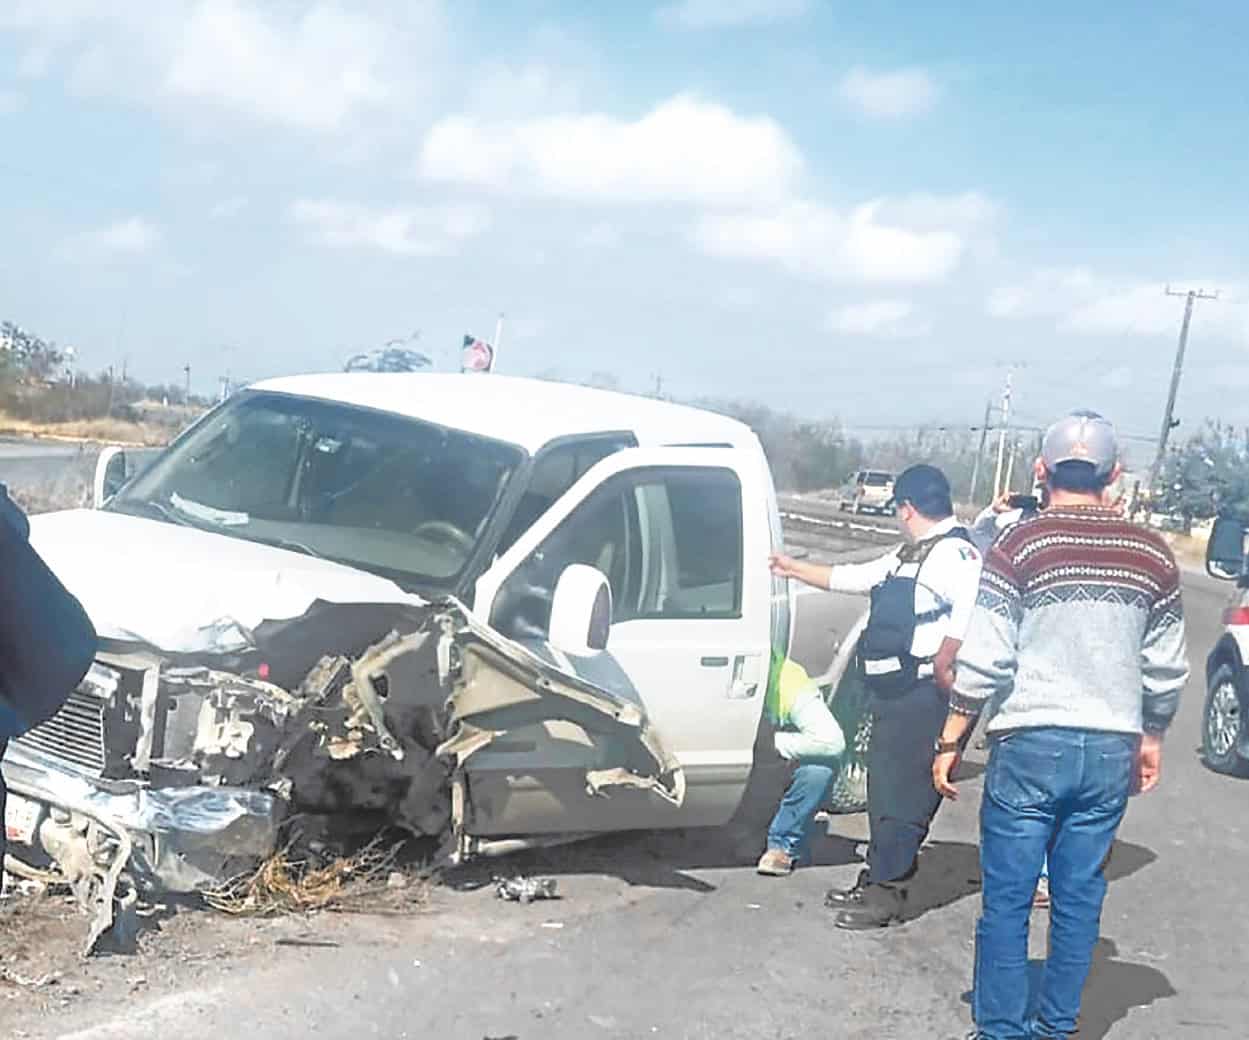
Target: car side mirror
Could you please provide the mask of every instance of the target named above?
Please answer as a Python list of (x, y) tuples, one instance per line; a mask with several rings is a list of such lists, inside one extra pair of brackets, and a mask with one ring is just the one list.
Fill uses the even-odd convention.
[(111, 446), (103, 449), (97, 460), (93, 483), (93, 508), (100, 509), (126, 483), (128, 464), (126, 454), (121, 447)]
[(1206, 560), (1206, 570), (1210, 576), (1223, 580), (1233, 580), (1239, 577), (1242, 571), (1244, 559), (1244, 543), (1245, 527), (1240, 520), (1228, 517), (1221, 517), (1216, 520), (1207, 543)]
[(606, 649), (612, 621), (612, 595), (607, 578), (595, 568), (580, 564), (573, 564), (564, 569), (557, 583), (552, 600), (549, 631), (549, 642), (555, 649), (572, 656), (584, 657), (597, 655)]

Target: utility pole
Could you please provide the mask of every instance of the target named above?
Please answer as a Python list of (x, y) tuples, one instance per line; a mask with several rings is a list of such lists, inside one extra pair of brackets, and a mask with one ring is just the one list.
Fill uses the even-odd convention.
[(184, 367), (185, 383), (184, 404), (190, 404), (191, 386), (191, 367), (188, 362)]
[(1001, 408), (1001, 424), (998, 443), (994, 482), (993, 501), (1001, 494), (1000, 484), (1002, 476), (1013, 386), (1014, 365), (1008, 368), (1004, 386)]
[(1194, 302), (1199, 299), (1208, 300), (1218, 300), (1218, 293), (1209, 294), (1203, 290), (1173, 291), (1168, 284), (1165, 291), (1168, 296), (1185, 297), (1185, 304), (1171, 380), (1155, 459), (1150, 472), (1149, 490), (1152, 495), (1156, 490), (1165, 456), (1169, 434), (1178, 423), (1173, 416), (1180, 380)]
[(1013, 476), (1016, 459), (1021, 446), (1019, 437), (1012, 439), (1011, 446), (1004, 483), (1002, 490), (1003, 493), (1012, 491), (1013, 486)]
[(975, 504), (979, 475), (986, 446), (990, 420), (992, 411), (992, 399), (987, 399), (986, 404), (984, 418), (981, 428), (979, 445), (974, 462), (968, 500), (969, 504)]

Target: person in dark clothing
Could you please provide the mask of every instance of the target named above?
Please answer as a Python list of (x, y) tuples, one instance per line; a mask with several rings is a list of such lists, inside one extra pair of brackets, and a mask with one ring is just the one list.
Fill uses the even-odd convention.
[(828, 903), (839, 910), (836, 926), (856, 930), (887, 926), (901, 919), (907, 887), (916, 870), (918, 853), (941, 799), (932, 785), (931, 770), (936, 742), (948, 711), (947, 691), (952, 681), (954, 660), (974, 607), (981, 566), (981, 555), (954, 517), (949, 484), (939, 469), (921, 464), (904, 471), (895, 482), (894, 499), (908, 542), (873, 561), (829, 567), (775, 555), (771, 562), (774, 573), (833, 591), (871, 594), (872, 604), (868, 624), (859, 645), (859, 666), (873, 691), (871, 743), (868, 754), (868, 803), (870, 838), (866, 867), (854, 888), (829, 892)]

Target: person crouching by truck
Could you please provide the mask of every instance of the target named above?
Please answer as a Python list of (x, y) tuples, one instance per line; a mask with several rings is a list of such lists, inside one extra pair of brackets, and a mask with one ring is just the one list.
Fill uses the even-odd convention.
[(908, 885), (916, 873), (919, 852), (941, 799), (932, 785), (931, 770), (937, 742), (948, 711), (947, 691), (952, 684), (954, 661), (974, 608), (982, 557), (954, 516), (949, 482), (941, 471), (926, 464), (907, 468), (895, 481), (894, 500), (908, 542), (867, 563), (827, 566), (776, 555), (771, 558), (773, 573), (831, 591), (870, 594), (872, 604), (855, 661), (872, 691), (872, 726), (868, 760), (868, 807), (870, 834), (866, 868), (853, 888), (829, 892), (827, 903), (839, 910), (836, 927), (857, 930), (882, 927), (901, 921)]
[(758, 873), (767, 876), (787, 876), (806, 858), (814, 819), (836, 776), (845, 750), (844, 735), (825, 702), (818, 686), (800, 665), (777, 654), (773, 664), (773, 675), (769, 685), (766, 705), (769, 718), (775, 727), (774, 743), (779, 756), (796, 764), (792, 778), (768, 829), (766, 850), (757, 864)]

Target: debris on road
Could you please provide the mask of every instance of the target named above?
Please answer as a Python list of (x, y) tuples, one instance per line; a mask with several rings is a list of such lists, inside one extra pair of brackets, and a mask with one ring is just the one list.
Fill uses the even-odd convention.
[(353, 855), (337, 858), (325, 866), (315, 868), (307, 859), (294, 859), (289, 847), (269, 857), (258, 869), (204, 893), (204, 900), (214, 909), (236, 916), (265, 916), (321, 910), (358, 911), (375, 911), (395, 908), (399, 900), (410, 907), (423, 904), (427, 893), (423, 884), (412, 884), (396, 866), (400, 845), (384, 848), (375, 840)]
[(556, 878), (536, 878), (518, 875), (507, 878), (496, 877), (494, 881), (498, 898), (509, 901), (514, 901), (526, 904), (539, 899), (558, 899)]
[(37, 977), (27, 977), (0, 964), (0, 984), (7, 984), (26, 989), (38, 989), (57, 984), (59, 980), (59, 976), (55, 974), (49, 974)]

